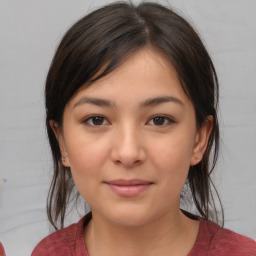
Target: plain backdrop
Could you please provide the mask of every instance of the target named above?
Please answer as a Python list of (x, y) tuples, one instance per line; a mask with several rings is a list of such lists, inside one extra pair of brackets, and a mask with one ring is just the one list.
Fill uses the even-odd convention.
[[(56, 47), (64, 32), (79, 18), (97, 7), (112, 1), (76, 0), (72, 1), (66, 0), (0, 0), (0, 182), (2, 189), (0, 200), (0, 238), (6, 249), (7, 255), (16, 256), (28, 256), (39, 241), (49, 233), (49, 226), (46, 216), (46, 197), (52, 169), (51, 160), (44, 123), (44, 104), (43, 93), (45, 77)], [(215, 181), (221, 197), (225, 212), (225, 227), (256, 239), (256, 169), (255, 165), (256, 153), (256, 32), (256, 0), (174, 0), (158, 2), (171, 6), (190, 21), (201, 35), (214, 61), (220, 81), (220, 122), (222, 138), (220, 160), (215, 172)], [(69, 222), (76, 221), (79, 216), (73, 216)]]

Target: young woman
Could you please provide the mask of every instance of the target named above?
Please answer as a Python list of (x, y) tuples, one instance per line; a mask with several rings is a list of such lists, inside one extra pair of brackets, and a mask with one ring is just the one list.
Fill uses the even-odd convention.
[[(115, 3), (96, 10), (73, 25), (63, 38), (54, 57), (47, 77), (45, 94), (46, 100), (46, 124), (54, 162), (54, 173), (48, 200), (48, 215), (50, 223), (58, 230), (41, 241), (33, 251), (32, 256), (60, 255), (93, 256), (126, 256), (145, 255), (149, 256), (242, 255), (256, 255), (256, 246), (255, 241), (221, 227), (213, 197), (210, 175), (217, 160), (219, 140), (219, 134), (217, 114), (218, 96), (218, 81), (211, 59), (197, 34), (185, 20), (171, 10), (155, 3), (143, 3), (137, 6), (130, 3)], [(63, 228), (66, 209), (76, 190), (89, 205), (92, 211), (76, 224)], [(180, 205), (192, 200), (198, 213), (194, 215), (180, 209)]]

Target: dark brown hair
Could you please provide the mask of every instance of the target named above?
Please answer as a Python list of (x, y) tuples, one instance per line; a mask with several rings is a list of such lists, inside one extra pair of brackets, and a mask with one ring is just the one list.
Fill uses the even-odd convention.
[[(218, 96), (218, 82), (214, 66), (201, 40), (190, 24), (171, 9), (158, 4), (145, 2), (136, 6), (129, 2), (117, 2), (98, 9), (81, 19), (70, 28), (62, 39), (53, 59), (47, 76), (45, 92), (46, 116), (46, 125), (54, 163), (54, 171), (51, 185), (48, 196), (47, 210), (50, 223), (57, 229), (63, 227), (66, 210), (74, 188), (74, 184), (70, 170), (61, 164), (61, 155), (58, 143), (48, 121), (53, 120), (61, 127), (64, 109), (69, 100), (80, 87), (85, 84), (92, 85), (97, 80), (114, 70), (129, 56), (136, 51), (146, 46), (150, 46), (163, 54), (169, 59), (170, 63), (175, 69), (183, 89), (194, 105), (197, 125), (200, 128), (209, 114), (213, 117), (213, 126), (206, 151), (201, 162), (194, 166), (190, 166), (187, 182), (190, 194), (199, 215), (208, 220), (218, 221), (218, 216), (213, 196), (213, 190), (218, 195), (211, 181), (210, 175), (217, 161), (219, 145), (219, 129), (217, 116)], [(222, 216), (223, 211), (221, 206)]]

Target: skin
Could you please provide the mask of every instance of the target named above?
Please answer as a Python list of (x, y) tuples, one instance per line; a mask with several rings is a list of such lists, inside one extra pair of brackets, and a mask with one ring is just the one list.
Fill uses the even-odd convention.
[[(202, 157), (206, 148), (212, 125), (210, 116), (199, 130), (196, 126), (194, 106), (184, 92), (173, 68), (167, 60), (158, 52), (149, 48), (145, 48), (133, 54), (120, 66), (110, 74), (99, 80), (89, 87), (85, 85), (78, 90), (65, 107), (62, 128), (58, 127), (55, 122), (51, 120), (51, 125), (58, 139), (63, 158), (63, 164), (70, 167), (74, 181), (80, 193), (91, 208), (93, 217), (84, 232), (87, 249), (91, 255), (123, 255), (127, 256), (146, 255), (171, 255), (187, 255), (195, 243), (199, 227), (198, 221), (191, 220), (180, 212), (180, 193), (187, 178), (189, 167), (198, 163)], [(118, 194), (110, 188), (108, 182), (116, 179), (129, 180), (138, 179), (151, 183), (146, 189), (134, 196), (123, 196)], [(101, 117), (91, 118), (92, 114)]]

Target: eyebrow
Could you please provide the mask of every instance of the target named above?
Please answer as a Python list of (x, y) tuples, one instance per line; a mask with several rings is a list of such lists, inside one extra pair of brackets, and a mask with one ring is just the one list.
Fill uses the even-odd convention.
[(161, 97), (156, 97), (148, 99), (144, 101), (140, 104), (140, 106), (145, 107), (158, 105), (159, 104), (171, 102), (176, 103), (182, 106), (184, 106), (184, 103), (179, 99), (175, 97), (171, 96), (159, 96)]
[(84, 97), (80, 99), (74, 104), (73, 108), (77, 106), (82, 105), (87, 103), (98, 106), (109, 107), (114, 107), (115, 105), (115, 103), (111, 101), (103, 99), (97, 98)]
[[(147, 107), (154, 106), (159, 104), (171, 102), (176, 103), (182, 106), (184, 106), (184, 103), (179, 99), (175, 97), (171, 96), (160, 96), (158, 97), (150, 98), (140, 103), (140, 107)], [(105, 107), (116, 107), (116, 105), (114, 102), (104, 99), (87, 97), (83, 97), (76, 102), (73, 107), (74, 108), (80, 105), (86, 104), (86, 103), (98, 106)]]

